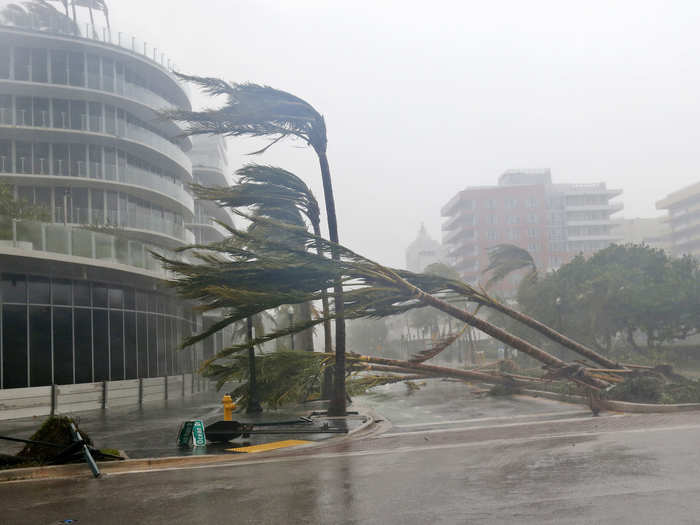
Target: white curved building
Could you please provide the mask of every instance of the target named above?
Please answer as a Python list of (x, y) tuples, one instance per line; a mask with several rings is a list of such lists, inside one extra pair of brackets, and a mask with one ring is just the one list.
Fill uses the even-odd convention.
[[(189, 154), (192, 144), (174, 123), (158, 118), (158, 111), (171, 106), (190, 108), (188, 96), (173, 74), (158, 61), (122, 46), (63, 33), (1, 25), (0, 30), (0, 182), (11, 187), (16, 199), (45, 207), (51, 220), (40, 222), (0, 216), (0, 388), (87, 382), (171, 375), (194, 370), (196, 355), (175, 351), (183, 336), (199, 323), (188, 306), (163, 287), (164, 272), (150, 254), (151, 250), (162, 253), (213, 235), (202, 233), (213, 229), (186, 187), (194, 179)], [(115, 226), (124, 233), (116, 237), (84, 226)], [(225, 171), (205, 167), (200, 172), (203, 183), (212, 172), (225, 181)]]

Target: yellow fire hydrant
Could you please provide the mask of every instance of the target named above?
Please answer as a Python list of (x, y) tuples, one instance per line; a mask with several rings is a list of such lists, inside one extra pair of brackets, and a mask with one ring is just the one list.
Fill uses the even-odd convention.
[(222, 402), (224, 410), (224, 421), (232, 421), (232, 415), (237, 405), (233, 401), (230, 395), (227, 394), (222, 397)]

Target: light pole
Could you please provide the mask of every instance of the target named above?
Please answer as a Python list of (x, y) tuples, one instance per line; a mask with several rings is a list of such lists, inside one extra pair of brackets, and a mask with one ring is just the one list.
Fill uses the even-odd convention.
[[(249, 358), (249, 379), (248, 386), (249, 390), (248, 395), (248, 404), (246, 413), (257, 413), (262, 412), (262, 408), (257, 397), (256, 373), (255, 358), (255, 351), (254, 346), (250, 346), (248, 350)], [(253, 320), (251, 316), (246, 319), (247, 325), (247, 329), (246, 333), (247, 337), (247, 342), (250, 343), (253, 341)]]
[[(294, 310), (293, 306), (289, 305), (287, 309), (287, 311), (289, 319), (289, 324), (290, 330), (293, 326), (293, 322)], [(291, 350), (295, 350), (294, 338), (294, 334), (290, 332), (290, 346)]]

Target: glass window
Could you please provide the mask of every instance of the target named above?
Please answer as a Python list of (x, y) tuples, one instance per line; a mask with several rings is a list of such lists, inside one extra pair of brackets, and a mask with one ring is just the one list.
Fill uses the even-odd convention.
[(32, 144), (24, 142), (16, 141), (15, 146), (15, 171), (18, 173), (32, 173)]
[(50, 54), (51, 56), (51, 82), (55, 84), (62, 84), (64, 85), (68, 83), (68, 56), (65, 51), (55, 50), (51, 50)]
[(105, 132), (112, 135), (116, 134), (116, 111), (114, 106), (105, 105), (104, 109), (105, 117)]
[(94, 284), (93, 287), (92, 299), (92, 303), (94, 307), (107, 307), (107, 289), (105, 286)]
[(148, 314), (148, 349), (149, 377), (156, 377), (159, 375), (158, 364), (158, 354), (157, 356), (158, 345), (157, 322), (158, 316), (154, 314)]
[(47, 306), (29, 306), (29, 313), (30, 360), (30, 386), (43, 386), (52, 384), (51, 345), (51, 309)]
[(43, 98), (35, 97), (33, 100), (33, 125), (40, 127), (50, 127), (49, 101), (47, 98)]
[(69, 104), (67, 100), (53, 99), (53, 105), (52, 126), (55, 128), (66, 129), (70, 127), (70, 121)]
[(89, 223), (88, 202), (88, 188), (73, 188), (71, 201), (72, 207), (72, 218), (74, 223), (87, 224)]
[(2, 310), (3, 329), (2, 333), (3, 351), (3, 388), (9, 388), (28, 387), (27, 368), (27, 313), (26, 306), (16, 306), (4, 304)]
[(43, 83), (48, 82), (48, 68), (47, 49), (31, 49), (31, 74), (33, 82), (41, 82)]
[(91, 198), (92, 220), (92, 224), (104, 224), (105, 220), (104, 209), (104, 192), (101, 190), (91, 190)]
[(104, 178), (108, 180), (116, 180), (117, 176), (116, 167), (116, 151), (114, 148), (106, 147), (104, 149)]
[(104, 310), (93, 309), (93, 313), (94, 369), (94, 381), (103, 381), (109, 379), (109, 337), (108, 312)]
[(120, 380), (124, 379), (124, 347), (123, 324), (123, 312), (119, 311), (109, 311), (110, 335), (110, 380)]
[(85, 87), (85, 73), (84, 54), (80, 52), (71, 52), (69, 60), (69, 76), (70, 84), (74, 86)]
[(99, 57), (88, 53), (87, 58), (88, 84), (88, 87), (92, 89), (100, 89), (100, 70)]
[(53, 312), (53, 339), (54, 379), (54, 383), (59, 384), (73, 384), (73, 325), (72, 312), (71, 308), (54, 307)]
[(119, 309), (123, 308), (123, 296), (124, 294), (122, 288), (115, 288), (109, 287), (109, 304), (110, 308), (115, 308)]
[(32, 125), (33, 118), (32, 115), (32, 108), (33, 106), (31, 97), (16, 97), (15, 102), (16, 106), (15, 117), (15, 121), (16, 125), (23, 126), (28, 126)]
[(133, 288), (124, 288), (124, 309), (134, 310), (135, 306), (135, 292)]
[(58, 279), (53, 279), (51, 284), (52, 290), (52, 304), (57, 305), (72, 305), (72, 284), (70, 280)]
[(87, 177), (87, 155), (86, 146), (83, 144), (70, 144), (70, 176)]
[(70, 101), (70, 125), (71, 129), (78, 130), (87, 130), (87, 107), (85, 101)]
[(3, 273), (0, 280), (0, 300), (4, 303), (26, 303), (26, 279), (25, 275)]
[(90, 306), (90, 287), (88, 282), (80, 281), (74, 281), (73, 285), (74, 303), (77, 306)]
[(89, 127), (90, 131), (97, 132), (102, 132), (102, 104), (94, 102), (90, 102), (88, 105), (89, 113)]
[(11, 125), (12, 123), (12, 99), (11, 95), (0, 95), (0, 124)]
[(136, 325), (138, 344), (137, 348), (138, 362), (138, 377), (148, 377), (148, 351), (147, 314), (143, 313), (138, 313), (137, 316), (137, 327)]
[(91, 178), (103, 179), (102, 166), (102, 150), (101, 146), (91, 145), (89, 147), (89, 173)]
[[(9, 140), (0, 140), (0, 172), (11, 172), (12, 170), (11, 148), (11, 144)], [(3, 108), (0, 108), (0, 118), (2, 117), (1, 113)]]
[(30, 62), (31, 52), (29, 48), (17, 47), (15, 49), (14, 76), (15, 80), (28, 81), (30, 80), (30, 74), (31, 66)]
[(76, 307), (75, 312), (74, 326), (75, 332), (75, 379), (76, 383), (89, 382), (93, 382), (92, 369), (92, 327), (91, 310)]
[(0, 78), (4, 79), (8, 79), (10, 76), (10, 52), (11, 48), (8, 46), (0, 46)]
[(28, 276), (28, 295), (30, 303), (39, 304), (50, 304), (50, 297), (49, 278), (34, 276)]
[(102, 59), (103, 84), (102, 86), (104, 90), (112, 92), (114, 90), (115, 70), (114, 65), (114, 61), (107, 58)]
[(124, 338), (126, 362), (125, 366), (126, 372), (125, 379), (133, 379), (138, 377), (137, 370), (138, 357), (137, 352), (136, 314), (133, 312), (124, 312)]
[(34, 174), (49, 174), (49, 143), (35, 143), (33, 149), (33, 158), (32, 162)]

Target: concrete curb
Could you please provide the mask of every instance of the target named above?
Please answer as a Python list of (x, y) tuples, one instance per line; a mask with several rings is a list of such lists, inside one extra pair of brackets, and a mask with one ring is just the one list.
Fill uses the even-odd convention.
[[(188, 456), (175, 456), (159, 458), (129, 459), (118, 461), (98, 462), (102, 475), (117, 474), (123, 474), (160, 469), (232, 464), (244, 459), (250, 461), (251, 456), (247, 454), (204, 454)], [(0, 470), (0, 483), (24, 481), (31, 481), (55, 479), (73, 479), (92, 478), (92, 474), (85, 463), (78, 464), (56, 465)], [(361, 425), (344, 435), (304, 445), (255, 454), (255, 458), (265, 458), (273, 456), (282, 456), (299, 450), (319, 447), (333, 444), (355, 438), (374, 424), (375, 420), (374, 415), (368, 412), (359, 415), (345, 417), (366, 417), (365, 421)]]
[[(647, 404), (604, 399), (600, 401), (603, 408), (611, 411), (633, 413), (673, 413), (700, 410), (700, 403), (674, 404)], [(539, 397), (576, 404), (588, 405), (588, 400), (582, 396), (562, 394), (546, 391), (530, 390), (521, 390), (521, 394), (533, 397)]]

